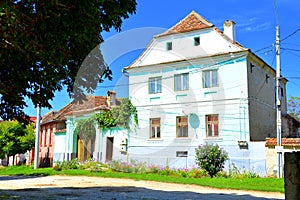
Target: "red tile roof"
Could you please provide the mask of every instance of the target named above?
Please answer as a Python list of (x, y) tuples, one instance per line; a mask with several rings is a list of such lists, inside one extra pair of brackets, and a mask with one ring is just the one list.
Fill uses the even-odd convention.
[(58, 111), (51, 111), (46, 114), (43, 116), (42, 116), (41, 120), (41, 124), (44, 124), (55, 121), (62, 121), (66, 120), (65, 118), (65, 114), (71, 110), (72, 104), (73, 103), (70, 103), (68, 104), (60, 110)]
[(157, 37), (168, 35), (176, 33), (181, 33), (188, 32), (201, 29), (209, 28), (214, 26), (214, 25), (194, 11), (191, 12), (191, 13), (175, 25), (169, 29), (165, 32), (156, 36)]
[(99, 110), (106, 110), (110, 109), (110, 108), (107, 102), (107, 97), (101, 96), (86, 96), (86, 101), (83, 100), (82, 102), (72, 103), (72, 106), (68, 113), (67, 111), (65, 114), (66, 115), (78, 114), (92, 112)]
[[(60, 110), (58, 111), (52, 111), (44, 115), (42, 118), (41, 124), (44, 124), (55, 121), (62, 121), (66, 120), (65, 116), (70, 115), (76, 114), (80, 114), (92, 112), (100, 110), (106, 110), (110, 109), (110, 107), (107, 102), (108, 98), (105, 96), (86, 96), (86, 100), (79, 101), (75, 103), (74, 101), (68, 104)], [(116, 105), (120, 105), (120, 99), (116, 97)]]
[[(300, 138), (282, 138), (282, 146), (291, 147), (300, 147)], [(268, 138), (266, 139), (266, 143), (265, 145), (266, 147), (277, 146), (277, 138)]]

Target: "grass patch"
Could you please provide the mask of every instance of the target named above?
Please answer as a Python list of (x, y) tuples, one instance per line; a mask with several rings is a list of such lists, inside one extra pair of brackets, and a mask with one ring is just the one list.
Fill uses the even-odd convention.
[(22, 166), (11, 166), (9, 167), (0, 168), (0, 175), (15, 176), (13, 175), (36, 176), (63, 175), (74, 176), (93, 176), (115, 178), (121, 178), (139, 180), (149, 180), (154, 181), (174, 183), (185, 184), (191, 184), (216, 188), (225, 189), (249, 190), (260, 191), (275, 192), (279, 192), (284, 193), (284, 180), (275, 178), (243, 178), (221, 177), (212, 178), (206, 177), (197, 178), (185, 177), (181, 177), (173, 175), (163, 175), (156, 173), (130, 173), (118, 172), (110, 170), (110, 169), (98, 172), (84, 169), (72, 169), (57, 171), (52, 168), (43, 168), (33, 169), (32, 167)]

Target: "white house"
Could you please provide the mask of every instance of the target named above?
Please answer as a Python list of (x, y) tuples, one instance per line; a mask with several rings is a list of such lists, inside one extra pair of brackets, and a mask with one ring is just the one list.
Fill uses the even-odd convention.
[[(125, 68), (129, 74), (129, 95), (133, 104), (138, 109), (139, 127), (135, 133), (131, 133), (128, 149), (128, 159), (143, 161), (150, 164), (167, 165), (174, 167), (190, 167), (195, 166), (195, 148), (202, 144), (209, 143), (216, 143), (229, 152), (230, 159), (227, 163), (227, 168), (233, 163), (240, 168), (248, 170), (253, 170), (258, 173), (265, 174), (266, 170), (265, 158), (265, 137), (276, 137), (275, 83), (275, 71), (266, 63), (249, 49), (244, 47), (235, 40), (235, 23), (229, 20), (224, 23), (223, 32), (193, 10), (189, 15), (165, 32), (155, 36), (141, 55), (129, 66)], [(281, 85), (282, 113), (286, 113), (286, 101), (285, 88), (286, 80), (282, 79)]]

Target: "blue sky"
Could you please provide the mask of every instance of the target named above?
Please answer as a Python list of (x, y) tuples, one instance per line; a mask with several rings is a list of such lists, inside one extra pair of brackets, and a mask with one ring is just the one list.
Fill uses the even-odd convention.
[[(137, 0), (137, 7), (136, 14), (131, 16), (123, 22), (122, 31), (118, 33), (114, 31), (102, 33), (105, 40), (101, 47), (106, 63), (109, 64), (113, 72), (113, 81), (106, 81), (99, 86), (95, 95), (106, 95), (107, 90), (110, 89), (117, 91), (117, 96), (124, 97), (127, 95), (127, 81), (122, 74), (123, 67), (128, 65), (134, 60), (150, 41), (154, 35), (160, 33), (176, 24), (193, 10), (195, 11), (219, 28), (223, 31), (223, 22), (229, 19), (236, 22), (236, 40), (245, 47), (249, 48), (271, 66), (276, 69), (275, 49), (274, 44), (275, 40), (276, 12), (278, 17), (278, 23), (280, 27), (281, 47), (281, 72), (289, 81), (287, 85), (287, 95), (300, 96), (300, 30), (300, 23), (299, 18), (300, 4), (300, 0), (277, 0), (275, 7), (273, 0), (212, 0), (208, 1), (194, 0)], [(51, 103), (54, 110), (59, 110), (70, 101), (66, 92), (63, 91), (56, 94), (54, 99)], [(25, 109), (26, 113), (32, 116), (36, 115), (36, 109), (30, 104), (30, 100), (28, 100), (29, 107)], [(43, 108), (41, 114), (45, 114), (50, 110)]]

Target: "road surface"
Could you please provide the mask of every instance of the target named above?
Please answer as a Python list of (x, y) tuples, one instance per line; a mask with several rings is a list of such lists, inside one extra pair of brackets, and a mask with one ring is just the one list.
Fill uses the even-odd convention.
[(185, 185), (169, 183), (163, 183), (151, 181), (138, 181), (127, 179), (122, 179), (80, 176), (45, 176), (41, 177), (13, 176), (0, 176), (0, 199), (20, 199), (24, 200), (35, 199), (45, 199), (49, 200), (60, 199), (79, 200), (83, 199), (124, 200), (200, 200), (214, 200), (218, 199), (239, 200), (255, 200), (266, 199), (264, 200), (284, 199), (284, 194), (280, 193), (232, 190), (218, 189), (211, 188), (192, 185)]

